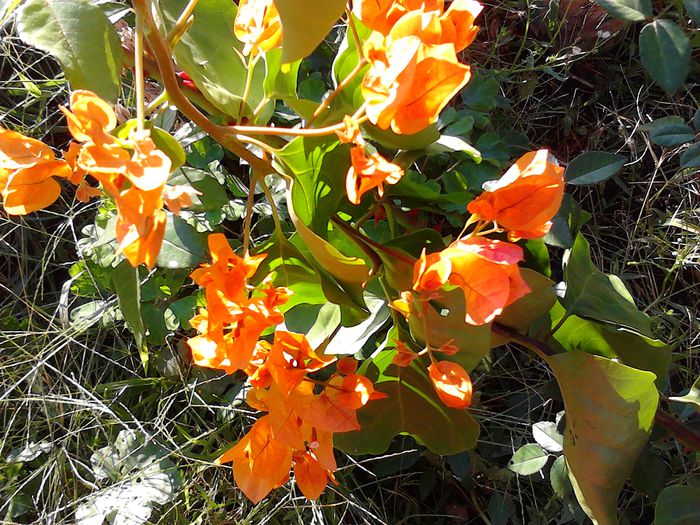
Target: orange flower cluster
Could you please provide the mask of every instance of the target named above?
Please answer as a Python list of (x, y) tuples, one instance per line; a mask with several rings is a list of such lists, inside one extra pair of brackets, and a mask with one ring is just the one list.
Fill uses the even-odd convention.
[(377, 188), (379, 195), (383, 196), (383, 183), (395, 184), (404, 176), (404, 170), (399, 166), (387, 160), (377, 152), (368, 153), (368, 148), (360, 132), (358, 122), (349, 116), (344, 117), (344, 128), (336, 133), (341, 143), (348, 143), (353, 145), (351, 149), (351, 166), (346, 176), (346, 192), (349, 200), (354, 204), (360, 204), (362, 196), (372, 189)]
[(473, 24), (483, 7), (475, 0), (454, 0), (443, 13), (444, 2), (440, 0), (364, 0), (354, 2), (354, 12), (373, 32), (364, 45), (364, 54), (371, 65), (362, 82), (362, 92), (367, 104), (366, 112), (371, 122), (383, 129), (390, 128), (401, 135), (417, 133), (436, 120), (439, 114), (448, 102), (468, 81), (471, 75), (470, 67), (459, 62), (457, 54), (472, 43), (479, 28)]
[[(333, 433), (360, 429), (355, 411), (372, 399), (380, 397), (368, 379), (355, 373), (357, 362), (347, 357), (339, 361), (319, 355), (312, 349), (304, 335), (283, 331), (276, 332), (272, 343), (259, 339), (265, 329), (283, 321), (279, 308), (288, 298), (289, 292), (286, 288), (277, 288), (266, 282), (256, 289), (246, 283), (255, 273), (265, 256), (236, 256), (223, 234), (211, 234), (208, 241), (213, 263), (203, 265), (192, 273), (192, 278), (206, 290), (207, 306), (190, 322), (201, 334), (187, 340), (196, 364), (232, 373), (241, 369), (247, 374), (252, 388), (247, 395), (248, 405), (268, 413), (256, 422), (245, 437), (218, 459), (218, 463), (232, 462), (236, 482), (249, 499), (257, 503), (272, 490), (286, 482), (293, 466), (296, 483), (307, 498), (316, 499), (322, 493), (336, 466), (333, 454)], [(336, 362), (336, 372), (324, 382), (309, 379), (308, 374), (322, 369)]]
[[(563, 196), (564, 170), (550, 161), (547, 149), (524, 154), (500, 179), (491, 184), (484, 193), (469, 203), (468, 210), (473, 214), (467, 225), (476, 223), (475, 229), (465, 238), (457, 240), (440, 252), (428, 254), (424, 251), (414, 265), (413, 292), (404, 292), (400, 300), (394, 301), (393, 306), (407, 317), (412, 315), (425, 316), (431, 300), (440, 298), (440, 291), (447, 286), (459, 287), (464, 294), (466, 306), (465, 322), (472, 325), (483, 325), (492, 322), (506, 308), (531, 291), (521, 275), (517, 264), (525, 259), (522, 248), (508, 242), (485, 238), (482, 229), (487, 223), (495, 223), (492, 233), (507, 230), (509, 240), (514, 241), (520, 238), (539, 238), (551, 228), (551, 220), (559, 209)], [(429, 376), (440, 398), (448, 407), (463, 408), (471, 403), (472, 386), (468, 374), (460, 365), (447, 361), (437, 361), (431, 351), (449, 353), (453, 348), (431, 349), (428, 344), (426, 350), (430, 355)], [(399, 350), (393, 362), (400, 366), (406, 366), (419, 355), (399, 343)]]
[(0, 183), (5, 210), (11, 214), (24, 214), (44, 208), (55, 202), (60, 194), (60, 185), (53, 177), (65, 178), (78, 187), (76, 197), (85, 202), (102, 191), (87, 184), (85, 177), (88, 173), (101, 183), (102, 187), (116, 202), (118, 213), (116, 236), (119, 243), (118, 252), (122, 253), (134, 267), (144, 262), (149, 268), (154, 267), (164, 234), (166, 222), (165, 203), (177, 214), (180, 208), (191, 204), (191, 196), (198, 193), (188, 186), (174, 187), (165, 186), (171, 167), (171, 161), (163, 152), (157, 149), (148, 131), (132, 132), (128, 139), (121, 140), (110, 134), (117, 126), (116, 115), (109, 104), (90, 91), (76, 90), (71, 95), (70, 110), (60, 107), (67, 118), (69, 131), (77, 142), (71, 143), (62, 160), (57, 160), (49, 147), (37, 140), (0, 128)]
[(549, 161), (549, 152), (543, 149), (525, 154), (496, 182), (487, 186), (486, 191), (468, 204), (468, 211), (484, 221), (491, 221), (508, 231), (509, 240), (514, 241), (520, 238), (532, 239), (544, 236), (551, 227), (551, 220), (558, 211), (562, 201), (564, 185), (564, 168)]
[(282, 40), (282, 31), (280, 15), (273, 0), (239, 0), (238, 5), (238, 11), (234, 23), (234, 34), (245, 45), (242, 53), (246, 56), (250, 54), (254, 56), (279, 46)]

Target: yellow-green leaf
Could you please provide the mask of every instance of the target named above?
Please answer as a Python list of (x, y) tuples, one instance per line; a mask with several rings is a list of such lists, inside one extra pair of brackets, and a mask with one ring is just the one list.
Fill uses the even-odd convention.
[(273, 0), (280, 14), (283, 37), (283, 53), (282, 58), (283, 62), (291, 62), (304, 58), (313, 52), (318, 45), (326, 36), (341, 16), (346, 4), (346, 0)]
[(653, 373), (632, 368), (612, 360), (575, 351), (546, 358), (559, 384), (564, 400), (567, 422), (564, 439), (564, 452), (575, 493), (582, 507), (596, 525), (614, 525), (618, 523), (616, 512), (618, 496), (638, 457), (647, 442), (653, 423), (659, 396), (654, 382), (656, 378)]

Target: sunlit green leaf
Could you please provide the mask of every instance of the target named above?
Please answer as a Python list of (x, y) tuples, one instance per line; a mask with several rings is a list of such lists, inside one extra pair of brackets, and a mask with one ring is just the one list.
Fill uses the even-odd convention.
[(273, 0), (280, 14), (283, 37), (283, 51), (282, 58), (283, 62), (290, 62), (304, 58), (313, 52), (316, 47), (320, 44), (341, 16), (346, 4), (345, 0)]
[(144, 367), (146, 369), (148, 362), (148, 351), (145, 342), (145, 326), (141, 314), (141, 300), (139, 272), (138, 268), (133, 268), (128, 261), (124, 260), (113, 271), (112, 278), (113, 284), (118, 300), (120, 309), (129, 329), (132, 333)]
[(88, 0), (28, 0), (18, 14), (18, 31), (24, 41), (51, 54), (59, 60), (73, 89), (85, 89), (92, 90), (104, 99), (115, 102), (119, 94), (120, 73), (122, 66), (122, 52), (119, 38), (114, 28), (100, 8)]
[[(250, 58), (242, 55), (243, 44), (234, 36), (233, 29), (237, 8), (236, 4), (227, 0), (200, 0), (194, 11), (194, 20), (191, 26), (174, 47), (173, 52), (179, 66), (187, 72), (206, 99), (222, 112), (235, 118), (242, 116), (252, 116), (254, 110), (265, 96), (263, 85), (266, 72), (264, 61), (259, 60), (252, 71), (251, 82), (245, 104), (242, 100), (248, 75)], [(163, 24), (167, 31), (171, 29), (190, 0), (160, 0), (159, 4), (163, 17)]]
[(441, 455), (449, 455), (473, 448), (476, 444), (479, 433), (479, 425), (467, 411), (446, 407), (438, 398), (429, 379), (425, 364), (414, 361), (409, 367), (401, 368), (390, 364), (396, 352), (392, 350), (383, 352), (362, 366), (362, 372), (373, 381), (376, 389), (386, 394), (388, 398), (371, 401), (358, 411), (358, 420), (361, 426), (361, 431), (334, 434), (334, 446), (352, 454), (380, 454), (387, 450), (394, 436), (405, 431), (432, 451)]
[(648, 440), (656, 411), (659, 395), (654, 383), (655, 375), (649, 372), (638, 370), (608, 359), (576, 351), (548, 357), (547, 361), (552, 368), (563, 395), (566, 412), (566, 427), (564, 439), (564, 454), (570, 470), (570, 476), (578, 500), (593, 522), (600, 525), (614, 525), (618, 523), (616, 513), (618, 496), (626, 479), (630, 475), (636, 459)]
[(540, 471), (546, 464), (550, 455), (537, 444), (526, 444), (519, 448), (513, 455), (508, 465), (509, 469), (518, 474), (526, 476), (534, 474)]
[(609, 276), (599, 271), (594, 265), (590, 257), (590, 249), (589, 244), (583, 236), (578, 235), (570, 252), (564, 271), (564, 279), (567, 285), (565, 297), (561, 301), (568, 314), (591, 318), (605, 323), (609, 323), (630, 328), (646, 336), (651, 337), (649, 317), (637, 309), (619, 279), (614, 276)]

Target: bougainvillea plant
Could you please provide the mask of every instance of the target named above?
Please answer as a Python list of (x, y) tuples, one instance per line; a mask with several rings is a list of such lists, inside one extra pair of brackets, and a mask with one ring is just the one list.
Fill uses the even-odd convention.
[[(479, 94), (477, 65), (468, 63), (468, 48), (476, 38), (482, 5), (473, 0), (239, 0), (133, 0), (132, 27), (115, 29), (100, 8), (88, 1), (28, 0), (17, 15), (22, 37), (57, 56), (73, 89), (63, 112), (72, 140), (58, 158), (49, 145), (0, 127), (0, 185), (4, 210), (9, 215), (25, 215), (53, 205), (60, 197), (102, 201), (93, 234), (82, 246), (83, 268), (106, 268), (145, 367), (148, 361), (147, 339), (156, 330), (140, 297), (141, 283), (183, 268), (200, 291), (182, 283), (167, 295), (191, 306), (176, 324), (195, 365), (238, 375), (247, 385), (246, 403), (261, 414), (243, 438), (222, 453), (216, 463), (232, 463), (235, 483), (255, 503), (291, 478), (308, 499), (318, 498), (336, 471), (335, 447), (352, 454), (383, 453), (395, 435), (406, 433), (438, 454), (449, 455), (475, 447), (480, 425), (468, 410), (476, 397), (470, 374), (492, 348), (513, 342), (547, 362), (559, 384), (567, 412), (564, 454), (577, 499), (596, 523), (615, 523), (617, 497), (656, 420), (672, 428), (677, 422), (656, 408), (670, 365), (669, 347), (653, 338), (650, 317), (638, 310), (620, 278), (599, 272), (591, 261), (587, 241), (577, 232), (587, 216), (565, 192), (566, 169), (545, 149), (510, 145), (496, 155), (486, 152), (499, 136), (483, 106), (467, 103)], [(312, 59), (320, 46), (335, 53), (330, 70), (312, 71)], [(549, 253), (564, 251), (563, 284), (552, 283)], [(136, 109), (133, 120), (118, 119), (113, 106), (120, 97)], [(145, 81), (161, 91), (146, 104)], [(468, 109), (456, 110), (451, 102), (460, 93)], [(178, 121), (174, 135), (161, 128)], [(224, 149), (230, 172), (221, 170)], [(262, 205), (270, 212), (254, 221)], [(330, 34), (340, 46), (323, 43)], [(474, 148), (464, 138), (479, 137)]]

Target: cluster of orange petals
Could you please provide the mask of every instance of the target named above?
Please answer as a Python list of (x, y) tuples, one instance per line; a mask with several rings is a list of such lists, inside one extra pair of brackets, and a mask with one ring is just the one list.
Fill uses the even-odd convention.
[[(219, 463), (232, 462), (236, 483), (249, 499), (257, 503), (272, 490), (286, 482), (293, 467), (297, 485), (307, 498), (315, 499), (321, 494), (336, 468), (333, 452), (333, 433), (360, 429), (355, 412), (370, 400), (379, 397), (368, 379), (354, 373), (357, 365), (354, 359), (346, 358), (339, 361), (317, 354), (310, 346), (305, 335), (277, 330), (272, 343), (259, 339), (263, 331), (284, 321), (279, 309), (290, 293), (285, 288), (275, 287), (265, 281), (258, 287), (249, 286), (248, 280), (254, 275), (265, 256), (237, 256), (222, 234), (211, 234), (208, 239), (212, 262), (194, 271), (191, 277), (205, 289), (207, 305), (191, 322), (200, 334), (187, 341), (196, 364), (232, 373), (242, 369), (248, 376), (251, 387), (247, 397), (249, 406), (268, 413), (259, 419), (242, 439), (218, 459)], [(335, 363), (336, 371), (325, 382), (311, 380), (308, 375)]]
[(238, 5), (238, 11), (234, 23), (234, 34), (244, 45), (243, 54), (255, 56), (261, 52), (265, 52), (280, 45), (282, 40), (282, 31), (280, 15), (273, 0), (239, 0)]
[[(507, 232), (510, 241), (543, 237), (551, 227), (551, 221), (561, 205), (564, 187), (564, 169), (549, 160), (548, 150), (540, 150), (524, 154), (499, 180), (486, 185), (486, 191), (469, 203), (468, 209), (472, 214), (469, 224), (477, 223), (475, 229), (464, 238), (460, 238), (441, 251), (429, 254), (424, 251), (414, 265), (412, 292), (404, 292), (401, 299), (392, 304), (405, 315), (425, 315), (430, 300), (438, 299), (447, 286), (462, 289), (466, 305), (465, 323), (477, 326), (491, 323), (507, 307), (531, 291), (520, 272), (518, 264), (525, 259), (522, 247), (510, 242), (486, 238), (481, 232), (486, 224), (493, 223), (495, 227), (491, 232)], [(436, 361), (431, 351), (431, 364), (428, 369), (429, 376), (439, 397), (446, 406), (465, 408), (471, 403), (472, 387), (468, 374), (459, 364), (448, 361)], [(408, 366), (418, 355), (399, 343), (394, 363), (400, 366)], [(452, 348), (433, 349), (445, 353), (452, 352)]]
[(444, 12), (443, 0), (422, 1), (414, 0), (364, 0), (354, 2), (354, 12), (373, 32), (364, 45), (364, 55), (371, 65), (362, 82), (362, 92), (367, 104), (366, 113), (372, 123), (383, 129), (390, 128), (401, 135), (417, 133), (436, 120), (439, 114), (448, 102), (468, 81), (471, 75), (470, 67), (459, 62), (457, 54), (472, 43), (479, 28), (473, 24), (483, 7), (475, 0), (454, 0)]
[(70, 109), (60, 107), (67, 119), (69, 130), (75, 140), (64, 154), (64, 160), (57, 160), (49, 147), (39, 141), (0, 127), (0, 186), (2, 190), (4, 208), (11, 214), (24, 214), (44, 208), (55, 202), (60, 194), (60, 185), (53, 177), (65, 178), (78, 187), (75, 197), (84, 202), (102, 193), (101, 189), (89, 185), (84, 177), (89, 174), (99, 182), (106, 193), (114, 199), (118, 210), (116, 237), (119, 244), (118, 249), (134, 267), (144, 263), (150, 268), (154, 266), (161, 246), (166, 224), (165, 203), (176, 212), (183, 207), (191, 204), (191, 195), (198, 193), (188, 187), (167, 187), (166, 182), (171, 170), (171, 161), (163, 152), (157, 149), (148, 131), (133, 131), (128, 139), (121, 140), (110, 134), (117, 126), (116, 115), (109, 104), (90, 91), (76, 90), (71, 94)]
[(484, 221), (492, 221), (502, 228), (508, 231), (509, 240), (541, 238), (551, 229), (551, 220), (559, 209), (562, 201), (564, 188), (564, 168), (549, 161), (549, 152), (543, 149), (525, 154), (497, 181), (487, 185), (486, 191), (468, 204), (468, 211)]
[(344, 116), (344, 127), (336, 133), (341, 143), (348, 143), (352, 145), (350, 153), (351, 159), (351, 166), (346, 175), (346, 193), (350, 201), (354, 204), (360, 204), (363, 194), (377, 187), (378, 193), (382, 197), (384, 184), (396, 184), (404, 175), (403, 168), (387, 160), (375, 151), (370, 153), (366, 144), (361, 134), (358, 122), (350, 116)]

